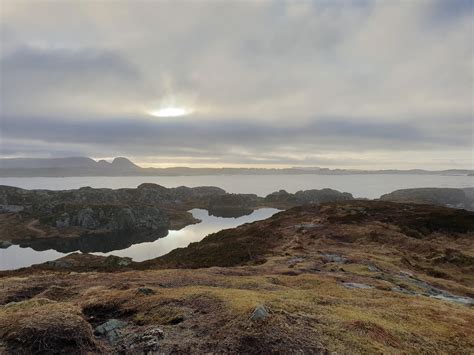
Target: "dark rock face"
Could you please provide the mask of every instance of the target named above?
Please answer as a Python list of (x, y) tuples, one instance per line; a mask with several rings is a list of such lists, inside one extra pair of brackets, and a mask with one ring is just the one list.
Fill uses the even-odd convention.
[(405, 189), (397, 190), (388, 194), (382, 195), (380, 198), (381, 200), (397, 202), (408, 202), (430, 204), (444, 206), (454, 208), (461, 208), (470, 210), (474, 210), (474, 198), (472, 195), (472, 189), (468, 188), (467, 189), (447, 188), (414, 188), (412, 189)]
[(156, 207), (146, 206), (132, 206), (134, 207), (115, 205), (92, 205), (86, 207), (82, 206), (59, 204), (52, 209), (52, 213), (39, 219), (42, 223), (51, 225), (57, 228), (79, 227), (90, 230), (104, 229), (112, 231), (141, 230), (145, 229), (150, 230), (156, 230), (169, 227), (169, 221), (167, 216)]

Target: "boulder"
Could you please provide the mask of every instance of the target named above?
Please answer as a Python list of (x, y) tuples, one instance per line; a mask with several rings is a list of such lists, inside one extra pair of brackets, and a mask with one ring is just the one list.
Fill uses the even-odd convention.
[(126, 322), (115, 319), (111, 319), (106, 322), (95, 328), (94, 333), (96, 335), (105, 337), (111, 345), (116, 345), (121, 335), (119, 330), (127, 326), (129, 324)]
[(269, 315), (269, 311), (265, 305), (258, 305), (254, 310), (249, 319), (252, 321), (262, 321), (266, 319)]

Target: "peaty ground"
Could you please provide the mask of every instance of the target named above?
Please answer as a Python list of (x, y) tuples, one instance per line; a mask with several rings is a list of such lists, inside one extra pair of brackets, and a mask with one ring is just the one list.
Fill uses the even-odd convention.
[[(0, 352), (70, 353), (74, 352), (245, 353), (472, 353), (474, 349), (474, 311), (472, 305), (474, 294), (474, 213), (465, 211), (431, 206), (368, 201), (350, 201), (295, 208), (278, 214), (269, 219), (220, 232), (160, 258), (142, 263), (123, 263), (119, 260), (80, 254), (71, 255), (58, 261), (0, 275)], [(97, 327), (105, 323), (110, 331), (98, 332)]]

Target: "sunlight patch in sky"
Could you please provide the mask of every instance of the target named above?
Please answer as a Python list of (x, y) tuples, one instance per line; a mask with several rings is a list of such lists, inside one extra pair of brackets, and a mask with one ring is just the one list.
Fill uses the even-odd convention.
[(188, 115), (192, 113), (192, 110), (187, 108), (179, 107), (167, 107), (152, 111), (148, 111), (148, 112), (151, 116), (160, 117), (176, 117)]

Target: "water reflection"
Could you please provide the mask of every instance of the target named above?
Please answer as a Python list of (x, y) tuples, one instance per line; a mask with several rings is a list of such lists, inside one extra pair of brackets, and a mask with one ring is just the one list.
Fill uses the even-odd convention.
[(235, 227), (242, 224), (265, 219), (279, 211), (271, 208), (262, 208), (251, 213), (237, 218), (223, 218), (210, 215), (208, 211), (200, 209), (191, 210), (193, 216), (201, 220), (201, 223), (188, 226), (178, 231), (158, 231), (151, 235), (135, 235), (131, 240), (130, 235), (102, 237), (97, 240), (85, 237), (74, 240), (64, 241), (43, 241), (34, 243), (28, 242), (34, 248), (13, 245), (6, 249), (0, 249), (0, 269), (3, 270), (20, 268), (56, 259), (66, 255), (70, 252), (79, 250), (84, 252), (101, 251), (92, 253), (98, 255), (113, 255), (129, 257), (136, 261), (142, 261), (163, 255), (176, 248), (185, 247), (190, 243), (199, 241), (207, 235), (223, 229)]
[(54, 250), (64, 253), (70, 253), (75, 251), (79, 251), (84, 253), (99, 252), (108, 252), (127, 248), (134, 244), (153, 241), (159, 238), (165, 237), (168, 233), (168, 229), (162, 229), (156, 230), (151, 233), (145, 233), (135, 234), (128, 232), (102, 234), (99, 236), (93, 234), (81, 236), (78, 238), (53, 238), (32, 240), (28, 240), (23, 242), (19, 242), (20, 247), (25, 248), (29, 247), (37, 251)]
[(208, 234), (214, 233), (223, 229), (233, 228), (243, 224), (268, 218), (280, 210), (269, 208), (263, 208), (253, 212), (249, 215), (242, 216), (237, 218), (225, 218), (209, 215), (208, 210), (196, 209), (191, 210), (194, 217), (200, 219), (202, 222), (198, 224), (188, 226), (178, 231), (169, 231), (168, 235), (153, 242), (149, 243), (134, 244), (129, 248), (122, 250), (115, 251), (107, 253), (93, 253), (97, 255), (112, 255), (132, 257), (136, 261), (141, 261), (157, 257), (165, 254), (174, 249), (188, 246), (190, 243), (199, 241)]

